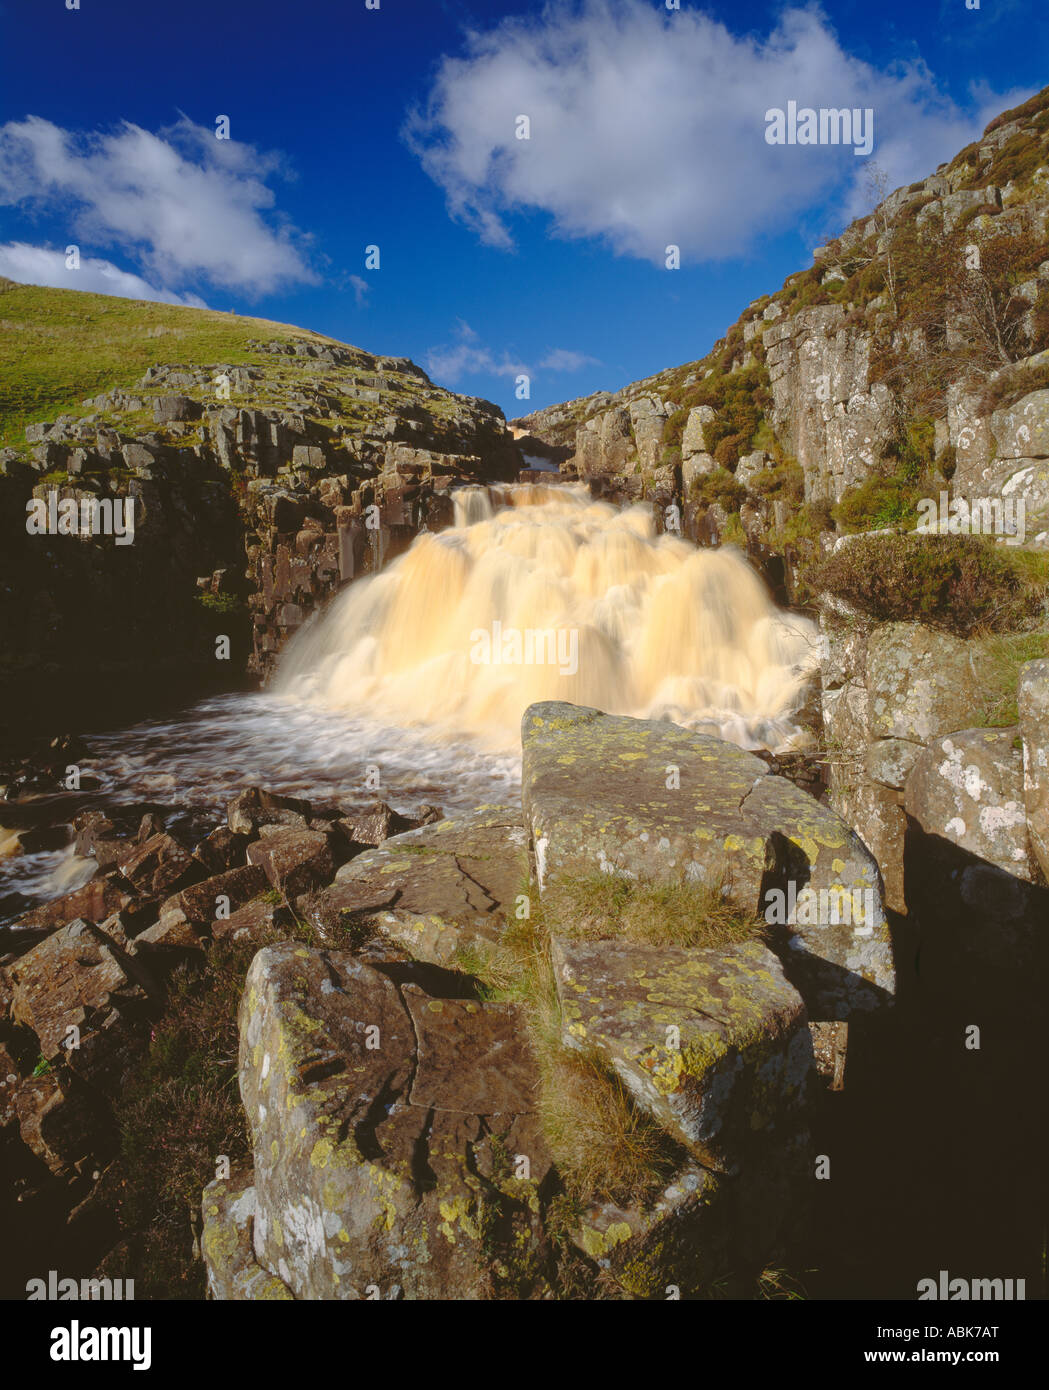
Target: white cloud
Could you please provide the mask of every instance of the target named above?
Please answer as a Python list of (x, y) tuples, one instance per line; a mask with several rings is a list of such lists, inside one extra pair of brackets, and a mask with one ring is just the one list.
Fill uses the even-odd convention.
[[(445, 191), (450, 212), (495, 246), (512, 247), (509, 213), (538, 209), (552, 216), (554, 232), (564, 237), (604, 237), (616, 252), (663, 263), (666, 245), (677, 244), (686, 259), (718, 259), (742, 253), (753, 239), (830, 196), (844, 204), (862, 179), (864, 160), (842, 146), (773, 146), (765, 143), (766, 110), (796, 101), (799, 106), (874, 109), (875, 155), (895, 186), (925, 175), (979, 134), (988, 114), (1007, 102), (985, 91), (972, 96), (980, 110), (963, 111), (944, 94), (921, 59), (897, 63), (883, 71), (845, 52), (825, 15), (816, 7), (786, 9), (768, 36), (738, 35), (698, 10), (667, 11), (644, 0), (568, 0), (531, 17), (508, 19), (486, 32), (469, 32), (466, 57), (442, 59), (425, 110), (411, 113), (403, 132), (428, 173)], [(519, 115), (530, 117), (530, 140), (514, 137)]]
[(568, 349), (556, 348), (548, 352), (539, 362), (539, 367), (554, 372), (573, 372), (590, 365), (599, 365), (598, 360), (584, 353)]
[(217, 286), (264, 294), (285, 283), (317, 281), (302, 256), (293, 228), (271, 225), (275, 197), (263, 180), (282, 170), (279, 156), (262, 154), (251, 146), (221, 139), (183, 116), (172, 128), (154, 134), (126, 121), (112, 133), (74, 134), (36, 116), (0, 126), (0, 204), (19, 205), (31, 210), (72, 212), (73, 239), (133, 255), (150, 276), (171, 287), (202, 278)]
[(109, 261), (95, 258), (82, 258), (78, 269), (67, 268), (65, 252), (18, 242), (0, 245), (0, 275), (20, 283), (86, 291), (121, 297), (206, 308), (205, 302), (193, 293), (183, 296), (152, 286), (139, 276), (122, 270)]
[(451, 344), (429, 350), (425, 358), (427, 372), (432, 378), (451, 385), (472, 374), (516, 377), (523, 374), (535, 379), (541, 371), (560, 373), (577, 371), (588, 365), (598, 365), (598, 360), (584, 353), (569, 349), (557, 348), (548, 350), (534, 367), (504, 352), (497, 354), (481, 343), (475, 330), (460, 318), (456, 328), (456, 338)]
[(367, 296), (371, 287), (367, 281), (362, 277), (352, 273), (349, 277), (349, 283), (353, 290), (355, 297), (355, 301), (358, 308), (366, 304)]

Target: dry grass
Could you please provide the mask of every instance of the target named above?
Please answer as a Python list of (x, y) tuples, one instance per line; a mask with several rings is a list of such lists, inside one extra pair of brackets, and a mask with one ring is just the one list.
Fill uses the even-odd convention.
[(557, 932), (577, 939), (598, 940), (622, 938), (640, 945), (719, 949), (761, 936), (765, 925), (760, 918), (747, 914), (725, 896), (723, 876), (709, 883), (634, 881), (610, 874), (599, 873), (551, 886), (547, 898), (547, 915)]

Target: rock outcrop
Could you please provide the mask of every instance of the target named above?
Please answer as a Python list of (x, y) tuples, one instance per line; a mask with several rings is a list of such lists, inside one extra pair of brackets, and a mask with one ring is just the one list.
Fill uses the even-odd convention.
[[(176, 680), (185, 688), (215, 689), (269, 672), (283, 643), (340, 584), (381, 567), (405, 548), (418, 531), (451, 524), (455, 486), (515, 478), (524, 462), (497, 406), (438, 388), (409, 360), (380, 357), (305, 334), (248, 344), (252, 365), (152, 366), (132, 391), (113, 390), (83, 403), (85, 413), (27, 427), (24, 451), (7, 449), (2, 471), (4, 598), (0, 611), (12, 655), (3, 691), (28, 720), (64, 721), (68, 712), (55, 706), (67, 671), (122, 682), (132, 711), (136, 683), (168, 691)], [(121, 543), (113, 535), (26, 534), (26, 502), (91, 504), (126, 499), (134, 504), (134, 540)], [(217, 652), (217, 638), (228, 638), (228, 654)]]

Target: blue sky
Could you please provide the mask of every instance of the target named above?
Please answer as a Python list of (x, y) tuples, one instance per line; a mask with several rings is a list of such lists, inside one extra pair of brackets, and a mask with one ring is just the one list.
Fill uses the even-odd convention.
[[(181, 0), (177, 6), (122, 0), (0, 0), (0, 272), (17, 279), (181, 300), (298, 323), (377, 352), (412, 356), (441, 384), (496, 401), (510, 417), (702, 356), (748, 302), (810, 262), (812, 248), (865, 208), (866, 165), (849, 147), (776, 147), (765, 142), (765, 110), (788, 104), (874, 110), (875, 159), (895, 185), (922, 177), (978, 133), (991, 115), (1049, 83), (1049, 10), (1042, 0), (924, 0), (843, 0), (818, 7), (735, 1), (668, 10), (663, 0), (381, 0), (376, 10), (361, 0)], [(80, 270), (65, 269), (66, 245), (80, 246)], [(665, 247), (680, 246), (681, 269), (666, 269)], [(515, 378), (528, 373), (531, 399), (515, 398)], [(230, 141), (215, 139), (216, 118), (228, 115)], [(379, 246), (380, 268), (366, 269), (366, 246)], [(516, 139), (517, 116), (529, 116), (529, 140)]]

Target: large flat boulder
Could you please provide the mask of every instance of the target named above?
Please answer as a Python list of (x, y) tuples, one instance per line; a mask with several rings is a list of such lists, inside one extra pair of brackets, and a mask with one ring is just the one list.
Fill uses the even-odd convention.
[(721, 883), (728, 896), (747, 913), (765, 914), (771, 888), (807, 887), (818, 895), (867, 894), (870, 908), (861, 921), (796, 922), (790, 941), (788, 976), (802, 994), (812, 1020), (843, 1018), (886, 1002), (895, 989), (895, 974), (877, 864), (868, 849), (842, 818), (785, 779), (770, 774), (764, 762), (732, 744), (664, 722), (636, 720), (556, 701), (531, 705), (524, 715), (522, 791), (526, 824), (532, 837), (540, 890), (560, 879), (606, 871), (637, 879)]
[(534, 1112), (537, 1080), (523, 1033), (508, 1006), (435, 998), (409, 980), (400, 983), (347, 952), (323, 952), (288, 943), (258, 952), (249, 971), (241, 1008), (240, 1083), (254, 1150), (253, 1244), (257, 1262), (299, 1298), (358, 1298), (377, 1288), (381, 1297), (474, 1299), (493, 1296), (493, 1280), (521, 1269), (523, 1280), (533, 1279), (541, 1237), (537, 1191), (550, 1166)]
[(759, 942), (748, 942), (723, 950), (653, 947), (612, 940), (588, 941), (559, 936), (552, 943), (553, 962), (562, 1009), (564, 1044), (584, 1049), (595, 1048), (606, 1054), (638, 1104), (710, 1168), (733, 1173), (774, 1137), (779, 1143), (805, 1124), (804, 1109), (813, 1053), (802, 998), (786, 979), (777, 957)]

